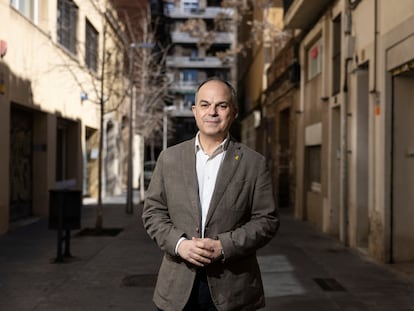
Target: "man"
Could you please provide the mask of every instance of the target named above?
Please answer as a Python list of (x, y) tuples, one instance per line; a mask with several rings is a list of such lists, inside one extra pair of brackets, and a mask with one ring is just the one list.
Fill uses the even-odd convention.
[(264, 306), (264, 296), (261, 276), (256, 256), (256, 250), (265, 245), (275, 234), (279, 225), (279, 218), (275, 205), (270, 176), (266, 168), (264, 157), (242, 144), (235, 142), (229, 134), (229, 128), (237, 116), (236, 95), (232, 86), (227, 82), (215, 77), (202, 83), (196, 91), (196, 103), (192, 108), (199, 131), (195, 138), (167, 149), (160, 154), (147, 193), (142, 216), (145, 228), (150, 236), (165, 253), (160, 269), (154, 295), (154, 301), (158, 309), (163, 311), (198, 310), (254, 310)]

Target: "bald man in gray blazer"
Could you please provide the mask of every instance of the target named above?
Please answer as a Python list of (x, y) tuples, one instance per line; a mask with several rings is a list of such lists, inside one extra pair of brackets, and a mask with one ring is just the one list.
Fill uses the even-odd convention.
[(224, 311), (237, 310), (255, 310), (265, 305), (261, 275), (256, 256), (256, 251), (270, 241), (276, 233), (279, 226), (279, 219), (272, 190), (271, 180), (264, 157), (246, 146), (235, 141), (229, 134), (229, 128), (237, 115), (236, 96), (233, 88), (228, 82), (214, 78), (203, 82), (197, 90), (193, 111), (199, 131), (195, 138), (167, 149), (160, 154), (147, 192), (142, 217), (146, 229), (149, 235), (158, 245), (164, 253), (153, 298), (158, 310), (169, 311), (194, 310), (220, 310)]

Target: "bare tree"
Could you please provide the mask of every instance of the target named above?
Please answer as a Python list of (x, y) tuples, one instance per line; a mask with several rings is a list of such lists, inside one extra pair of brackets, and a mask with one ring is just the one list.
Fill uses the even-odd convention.
[(143, 5), (140, 10), (135, 11), (133, 15), (125, 13), (125, 19), (130, 40), (130, 53), (133, 53), (130, 59), (133, 63), (132, 77), (134, 86), (136, 90), (135, 103), (135, 115), (136, 119), (135, 128), (135, 132), (140, 135), (141, 139), (140, 150), (141, 157), (140, 194), (142, 200), (144, 197), (144, 156), (145, 142), (149, 140), (152, 144), (156, 139), (161, 136), (163, 123), (164, 108), (167, 101), (171, 100), (168, 90), (170, 83), (165, 68), (166, 59), (168, 52), (169, 46), (163, 46), (157, 37), (157, 28), (161, 20), (154, 19), (151, 13), (149, 6)]
[[(97, 233), (103, 231), (102, 179), (104, 166), (103, 151), (104, 115), (113, 114), (119, 119), (126, 113), (127, 100), (134, 95), (130, 93), (130, 78), (136, 90), (135, 103), (135, 116), (127, 116), (136, 120), (134, 131), (143, 137), (139, 152), (143, 153), (144, 139), (152, 139), (160, 132), (162, 125), (164, 100), (166, 96), (167, 80), (163, 66), (167, 51), (159, 45), (155, 45), (155, 32), (149, 9), (146, 5), (136, 5), (133, 11), (124, 9), (116, 5), (108, 6), (102, 11), (96, 2), (92, 1), (96, 10), (101, 14), (103, 27), (102, 32), (102, 45), (101, 53), (97, 55), (95, 68), (91, 68), (83, 62), (72, 59), (68, 61), (66, 55), (62, 57), (63, 61), (61, 66), (64, 71), (70, 73), (84, 94), (90, 94), (87, 100), (98, 105), (100, 110), (100, 123), (98, 133), (99, 150), (98, 155), (97, 200), (95, 229)], [(77, 50), (84, 58), (86, 42), (78, 42)], [(128, 75), (128, 62), (134, 58), (132, 75)], [(143, 174), (141, 174), (141, 188), (143, 192)], [(141, 161), (141, 172), (143, 168), (143, 161)]]
[[(189, 33), (189, 35), (198, 39), (197, 45), (205, 47), (207, 49), (215, 42), (217, 33), (231, 29), (238, 29), (242, 33), (238, 38), (237, 43), (228, 50), (216, 52), (216, 56), (224, 63), (229, 62), (232, 57), (240, 54), (244, 55), (255, 46), (263, 44), (271, 45), (277, 48), (282, 48), (289, 38), (289, 34), (281, 29), (283, 28), (275, 24), (272, 20), (270, 10), (273, 6), (274, 1), (270, 0), (223, 0), (221, 5), (224, 10), (215, 17), (214, 22), (214, 28), (211, 32), (207, 29), (206, 24), (202, 19), (190, 19), (181, 25), (179, 30)], [(255, 15), (255, 11), (261, 13), (259, 16)]]
[[(103, 143), (104, 121), (105, 115), (112, 113), (120, 113), (120, 109), (128, 96), (128, 83), (124, 76), (123, 59), (125, 53), (124, 48), (123, 38), (113, 29), (118, 27), (112, 24), (108, 17), (108, 11), (101, 12), (98, 6), (94, 5), (97, 12), (101, 14), (103, 27), (101, 34), (102, 36), (102, 45), (101, 53), (98, 53), (99, 41), (94, 42), (97, 50), (93, 54), (94, 58), (88, 64), (85, 60), (87, 42), (78, 40), (76, 49), (80, 57), (79, 61), (72, 58), (68, 59), (66, 53), (62, 52), (62, 62), (54, 68), (61, 68), (62, 72), (70, 73), (83, 94), (87, 94), (87, 100), (92, 103), (96, 104), (99, 108), (99, 128), (97, 132), (98, 153), (97, 184), (97, 201), (95, 231), (100, 232), (103, 228), (102, 184), (103, 168)], [(88, 47), (94, 44), (89, 42)]]

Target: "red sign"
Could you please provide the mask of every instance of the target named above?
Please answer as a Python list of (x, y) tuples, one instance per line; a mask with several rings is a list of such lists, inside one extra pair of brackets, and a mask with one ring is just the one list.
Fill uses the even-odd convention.
[(311, 57), (312, 59), (316, 59), (318, 57), (319, 49), (318, 51), (318, 46), (316, 46), (312, 48), (311, 53), (310, 51)]
[(0, 57), (4, 57), (6, 55), (7, 49), (7, 42), (3, 40), (0, 40)]

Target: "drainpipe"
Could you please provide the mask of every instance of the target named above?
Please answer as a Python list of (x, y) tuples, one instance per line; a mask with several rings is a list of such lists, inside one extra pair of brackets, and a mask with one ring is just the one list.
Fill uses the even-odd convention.
[(342, 224), (343, 242), (347, 247), (349, 244), (349, 211), (348, 204), (349, 200), (348, 195), (348, 108), (349, 104), (348, 83), (348, 70), (349, 64), (352, 60), (351, 41), (351, 34), (352, 18), (349, 1), (345, 1), (345, 23), (344, 27), (345, 43), (345, 48), (346, 56), (345, 54), (344, 73), (343, 96), (343, 102), (341, 118), (341, 127), (342, 131), (341, 136), (341, 151), (342, 155), (341, 168), (341, 190), (342, 196), (341, 200), (342, 210)]
[[(379, 35), (378, 26), (378, 0), (374, 0), (374, 32), (373, 55), (373, 86), (371, 90), (370, 89), (370, 94), (374, 95), (375, 112), (375, 116), (379, 116), (381, 114), (380, 105), (380, 101), (379, 92), (377, 88), (378, 54), (378, 33)], [(393, 248), (393, 237), (394, 233), (393, 218), (394, 215), (393, 211), (392, 196), (393, 194), (391, 190), (390, 212), (389, 229), (390, 227), (389, 244), (389, 248), (388, 261), (390, 264), (394, 263)], [(375, 186), (376, 179), (374, 175), (374, 183), (373, 206), (375, 210), (376, 204), (376, 198), (375, 194), (376, 184)], [(373, 159), (374, 167), (376, 164), (375, 140), (374, 138), (373, 151)], [(376, 130), (376, 120), (374, 120), (373, 125), (373, 131), (375, 136)], [(373, 171), (375, 172), (375, 168)]]

